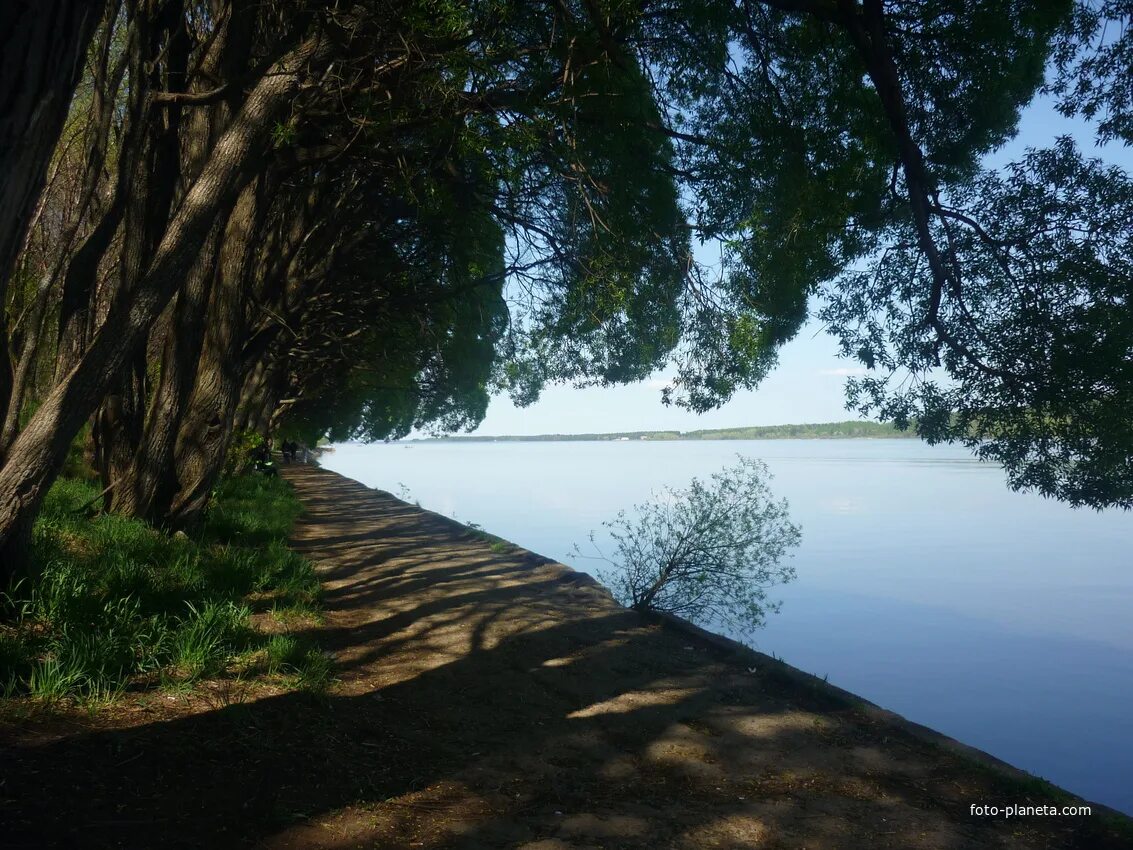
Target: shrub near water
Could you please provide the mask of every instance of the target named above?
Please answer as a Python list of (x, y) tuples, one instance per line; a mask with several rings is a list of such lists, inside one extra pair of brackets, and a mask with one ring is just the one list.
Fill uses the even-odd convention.
[(251, 630), (249, 599), (315, 612), (320, 588), (310, 564), (287, 548), (284, 539), (300, 509), (286, 482), (248, 477), (225, 481), (197, 539), (163, 534), (142, 521), (109, 515), (87, 517), (85, 507), (99, 495), (94, 485), (71, 480), (59, 481), (51, 491), (35, 527), (33, 549), (34, 576), (22, 580), (0, 599), (0, 686), (7, 696), (110, 698), (132, 683), (164, 680), (187, 681), (222, 671), (237, 654), (254, 650), (268, 640)]
[[(685, 490), (666, 489), (652, 501), (635, 506), (635, 517), (621, 511), (614, 520), (604, 523), (615, 550), (608, 559), (594, 544), (599, 557), (613, 567), (597, 573), (621, 604), (640, 610), (671, 613), (707, 627), (723, 625), (745, 634), (763, 626), (766, 614), (776, 612), (779, 604), (768, 599), (769, 588), (793, 580), (795, 569), (782, 562), (800, 542), (800, 529), (789, 520), (787, 500), (775, 500), (769, 488), (770, 473), (760, 460), (738, 456), (735, 464), (702, 481), (694, 477)], [(575, 554), (586, 557), (576, 545)]]

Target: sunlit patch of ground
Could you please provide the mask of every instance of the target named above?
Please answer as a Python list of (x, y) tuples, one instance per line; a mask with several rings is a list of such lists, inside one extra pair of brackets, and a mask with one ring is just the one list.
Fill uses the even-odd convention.
[(1050, 802), (1053, 791), (1036, 783), (1023, 787), (827, 695), (745, 662), (733, 663), (701, 640), (648, 623), (569, 571), (516, 548), (497, 546), (454, 523), (325, 471), (294, 467), (286, 469), (307, 507), (294, 544), (318, 563), (325, 588), (326, 619), (304, 631), (335, 657), (337, 682), (324, 698), (268, 693), (237, 703), (163, 710), (125, 723), (79, 719), (53, 736), (35, 738), (8, 727), (0, 805), (7, 846), (358, 848), (521, 848), (525, 850), (763, 848), (938, 848), (1073, 848), (1111, 850), (1130, 847), (1129, 833), (1102, 818), (977, 819), (968, 815), (971, 802)]

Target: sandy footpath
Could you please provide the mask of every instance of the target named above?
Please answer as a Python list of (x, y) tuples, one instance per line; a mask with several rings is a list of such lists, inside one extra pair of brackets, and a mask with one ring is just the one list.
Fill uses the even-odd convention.
[(764, 658), (642, 617), (620, 607), (587, 577), (521, 549), (495, 545), (463, 526), (327, 471), (297, 465), (283, 469), (306, 507), (292, 544), (316, 562), (326, 588), (326, 620), (308, 634), (335, 657), (337, 682), (324, 700), (296, 693), (217, 695), (209, 705), (160, 697), (108, 720), (75, 721), (73, 728), (0, 730), (0, 847), (522, 848), (529, 850), (584, 848), (848, 848), (1083, 848), (1130, 848), (1129, 823), (1105, 814), (1001, 819), (970, 816), (971, 804), (1067, 805), (1076, 802), (973, 761), (896, 719)]
[(1097, 847), (1103, 838), (1077, 833), (1090, 819), (1051, 817), (1002, 822), (969, 816), (971, 803), (1025, 803), (1025, 795), (995, 775), (816, 689), (804, 687), (689, 635), (654, 625), (621, 608), (585, 577), (523, 550), (500, 553), (458, 524), (326, 471), (295, 467), (287, 473), (309, 511), (296, 530), (295, 545), (322, 565), (330, 612), (324, 641), (338, 654), (341, 695), (374, 702), (381, 717), (372, 741), (354, 743), (390, 752), (397, 769), (414, 776), (404, 793), (332, 811), (274, 837), (272, 846), (484, 847), (563, 848), (604, 847), (835, 848)]

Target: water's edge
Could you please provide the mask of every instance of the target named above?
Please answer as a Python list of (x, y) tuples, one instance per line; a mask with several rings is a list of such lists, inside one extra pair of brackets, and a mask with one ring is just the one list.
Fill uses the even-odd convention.
[[(1069, 804), (1083, 803), (1090, 806), (1093, 814), (1128, 821), (1131, 816), (1104, 804), (1095, 802), (1015, 766), (991, 754), (882, 707), (856, 694), (737, 641), (702, 628), (689, 621), (671, 614), (638, 612), (640, 616), (705, 647), (718, 660), (754, 671), (761, 675), (810, 693), (841, 708), (858, 712), (874, 721), (888, 726), (903, 734), (1016, 782), (1041, 783), (1063, 795)], [(509, 554), (550, 573), (555, 581), (599, 593), (613, 604), (618, 605), (609, 590), (593, 577), (572, 567), (506, 540), (510, 548)], [(451, 517), (407, 501), (381, 488), (369, 487), (375, 492), (425, 514), (458, 532), (481, 539), (491, 531), (465, 524)]]

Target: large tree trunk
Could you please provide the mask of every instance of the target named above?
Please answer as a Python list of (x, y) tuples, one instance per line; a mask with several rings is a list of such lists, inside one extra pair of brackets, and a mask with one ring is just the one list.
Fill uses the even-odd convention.
[[(110, 490), (109, 508), (117, 512), (163, 521), (180, 483), (175, 461), (175, 445), (180, 426), (189, 404), (202, 350), (206, 320), (221, 238), (232, 210), (230, 204), (218, 214), (201, 253), (182, 287), (168, 327), (156, 341), (151, 331), (151, 346), (155, 341), (160, 347), (161, 370), (158, 384), (151, 396), (139, 443), (129, 454), (126, 464), (113, 469), (113, 486)], [(245, 70), (253, 33), (254, 7), (245, 3), (224, 21), (200, 64), (201, 70), (192, 93), (199, 95), (218, 80), (235, 79)], [(243, 98), (243, 92), (236, 90), (215, 105), (189, 110), (184, 125), (184, 173), (195, 178), (220, 133), (227, 127)], [(172, 172), (178, 152), (175, 146), (165, 152), (165, 164)], [(171, 66), (183, 69), (183, 62), (171, 62)]]
[(56, 381), (60, 381), (73, 370), (80, 360), (89, 342), (90, 312), (100, 263), (112, 244), (115, 233), (120, 225), (125, 206), (125, 189), (119, 186), (119, 192), (98, 223), (76, 252), (67, 269), (60, 298), (55, 376)]
[(43, 187), (48, 166), (64, 124), (73, 92), (81, 74), (86, 51), (106, 3), (101, 0), (6, 0), (0, 7), (0, 300), (25, 235), (34, 206)]
[[(85, 240), (78, 256), (72, 255), (72, 247), (91, 210), (105, 169), (108, 144), (117, 95), (128, 65), (129, 53), (124, 50), (111, 67), (110, 60), (117, 31), (116, 24), (122, 0), (113, 0), (106, 5), (98, 44), (92, 51), (91, 100), (84, 140), (84, 165), (78, 188), (78, 198), (72, 219), (59, 240), (58, 253), (48, 287), (54, 289), (59, 276), (65, 274), (72, 291), (64, 284), (58, 322), (60, 330), (67, 323), (68, 317), (73, 311), (69, 303), (74, 301), (74, 288), (77, 282), (67, 271), (72, 267), (83, 268), (93, 282), (100, 261), (118, 224), (120, 216), (112, 202), (108, 221), (96, 226), (97, 238)], [(65, 368), (56, 367), (56, 375), (65, 374), (77, 362), (76, 358), (60, 357), (56, 363), (70, 361)]]
[(253, 359), (253, 365), (247, 370), (247, 375), (240, 396), (234, 428), (237, 432), (248, 431), (264, 433), (268, 420), (260, 415), (268, 402), (268, 398), (277, 382), (277, 376), (282, 367), (278, 359), (268, 350), (271, 346), (264, 346), (264, 352)]
[[(67, 267), (71, 248), (94, 200), (105, 164), (107, 142), (114, 110), (115, 94), (126, 70), (125, 53), (110, 67), (111, 48), (115, 33), (115, 23), (122, 0), (114, 0), (106, 5), (98, 45), (91, 50), (93, 67), (91, 104), (84, 141), (85, 155), (82, 176), (77, 188), (77, 199), (70, 222), (63, 231), (56, 246), (57, 256), (52, 262), (51, 271), (43, 276), (23, 324), (23, 339), (13, 371), (13, 381), (7, 413), (0, 429), (0, 460), (4, 456), (19, 432), (20, 418), (23, 408), (35, 381), (42, 345), (49, 321), (49, 307), (59, 296), (59, 279)], [(97, 260), (90, 264), (97, 268)]]
[(71, 99), (82, 71), (85, 54), (105, 4), (97, 0), (5, 0), (0, 5), (0, 420), (7, 411), (12, 384), (5, 313), (8, 281), (27, 232), (30, 219), (45, 182), (48, 165), (64, 124)]
[(145, 433), (128, 474), (117, 482), (111, 494), (111, 508), (115, 512), (152, 519), (160, 519), (167, 510), (178, 487), (178, 478), (175, 462), (175, 449), (178, 432), (189, 403), (199, 363), (204, 335), (206, 314), (215, 273), (217, 249), (223, 227), (218, 223), (214, 227), (178, 296), (172, 325), (165, 341), (160, 376), (146, 415)]
[(94, 417), (92, 430), (96, 451), (96, 466), (104, 490), (114, 487), (129, 471), (143, 436), (145, 399), (147, 394), (146, 377), (146, 360), (143, 340), (128, 359), (127, 367), (117, 380), (113, 382)]
[(24, 338), (13, 375), (9, 405), (0, 430), (0, 460), (4, 457), (19, 431), (19, 419), (28, 390), (33, 378), (39, 355), (40, 342), (46, 320), (47, 307), (52, 289), (52, 278), (46, 275), (39, 286), (25, 322)]
[(312, 64), (317, 67), (329, 51), (323, 38), (315, 36), (301, 44), (265, 73), (244, 103), (244, 107), (217, 144), (204, 169), (181, 204), (156, 253), (150, 269), (137, 287), (115, 300), (105, 320), (78, 364), (49, 394), (12, 447), (0, 473), (0, 581), (26, 561), (26, 534), (47, 490), (64, 461), (70, 443), (168, 303), (203, 245), (218, 210), (250, 180), (277, 117), (292, 97)]
[[(168, 224), (180, 177), (180, 109), (165, 110), (164, 114), (153, 114), (152, 92), (159, 89), (182, 92), (190, 53), (182, 2), (167, 2), (155, 14), (155, 19), (136, 18), (137, 37), (132, 41), (130, 113), (142, 129), (139, 155), (134, 158), (122, 234), (116, 286), (99, 296), (109, 302), (118, 296), (118, 291), (131, 292), (148, 268)], [(130, 356), (130, 367), (110, 392), (96, 416), (94, 432), (100, 460), (99, 468), (104, 489), (109, 492), (130, 475), (143, 438), (148, 395), (147, 348), (143, 341)]]
[(196, 523), (223, 468), (241, 390), (246, 376), (241, 351), (246, 331), (246, 296), (265, 200), (260, 197), (263, 187), (252, 184), (245, 188), (228, 221), (200, 364), (189, 408), (184, 417), (176, 450), (176, 461), (180, 487), (168, 511), (168, 524), (184, 528)]

